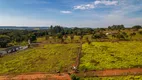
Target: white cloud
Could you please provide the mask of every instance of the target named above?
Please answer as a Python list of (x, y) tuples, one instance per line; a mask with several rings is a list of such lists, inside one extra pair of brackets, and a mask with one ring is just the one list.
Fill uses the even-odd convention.
[(93, 9), (98, 5), (103, 4), (107, 6), (113, 5), (117, 5), (118, 3), (118, 1), (113, 1), (107, 0), (109, 1), (103, 0), (100, 0), (96, 1), (92, 2), (94, 3), (80, 5), (74, 6), (75, 11), (76, 10), (79, 10), (80, 8), (80, 10)]
[(96, 7), (92, 4), (88, 4), (84, 5), (74, 6), (74, 9), (81, 9), (79, 10), (91, 9), (95, 8)]
[(101, 4), (108, 5), (117, 5), (118, 3), (118, 1), (95, 1), (94, 4), (97, 5)]
[(73, 13), (70, 11), (60, 11), (61, 13), (68, 14)]

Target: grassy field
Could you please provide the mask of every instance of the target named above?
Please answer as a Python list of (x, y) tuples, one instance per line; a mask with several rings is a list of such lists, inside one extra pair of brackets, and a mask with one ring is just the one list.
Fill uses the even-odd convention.
[(117, 43), (105, 42), (92, 42), (92, 44), (90, 45), (86, 44), (88, 43), (83, 44), (82, 55), (80, 67), (81, 70), (85, 69), (92, 70), (101, 70), (106, 69), (123, 68), (127, 68), (142, 67), (142, 42), (137, 42), (139, 41), (135, 42), (136, 41), (132, 42), (121, 42)]
[(32, 48), (24, 51), (19, 52), (4, 56), (5, 57), (0, 58), (0, 74), (11, 74), (33, 72), (53, 72), (58, 71), (69, 70), (72, 65), (73, 64), (74, 64), (76, 59), (75, 59), (77, 54), (78, 48), (77, 50), (78, 45), (76, 44), (47, 44), (39, 47)]
[(124, 76), (110, 77), (96, 77), (90, 78), (92, 77), (88, 78), (82, 78), (79, 80), (142, 80), (142, 76), (134, 76), (130, 75), (132, 76)]

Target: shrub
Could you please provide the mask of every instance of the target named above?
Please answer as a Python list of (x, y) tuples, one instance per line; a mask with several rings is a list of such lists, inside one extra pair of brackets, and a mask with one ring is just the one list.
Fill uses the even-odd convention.
[(73, 74), (72, 73), (71, 78), (73, 80), (80, 80), (80, 78)]
[(140, 32), (138, 33), (142, 35), (142, 31), (138, 31)]

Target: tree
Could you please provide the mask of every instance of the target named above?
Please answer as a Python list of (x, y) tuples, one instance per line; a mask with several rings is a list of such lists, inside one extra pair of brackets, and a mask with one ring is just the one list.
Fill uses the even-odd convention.
[(85, 35), (80, 35), (80, 40), (82, 40), (84, 36)]
[(120, 39), (118, 40), (125, 39), (125, 37), (121, 34), (117, 34), (116, 38)]
[(88, 44), (91, 44), (91, 42), (87, 36), (86, 39), (86, 40)]
[(85, 29), (88, 34), (92, 34), (93, 33), (93, 29), (92, 28), (88, 28), (86, 29)]
[(141, 28), (142, 28), (140, 25), (136, 25), (132, 27), (133, 29), (137, 30)]
[(126, 32), (122, 32), (122, 35), (126, 38), (128, 38), (128, 36)]
[(0, 35), (0, 47), (4, 48), (8, 46), (7, 45), (10, 41), (10, 37), (5, 35)]
[(56, 41), (56, 35), (52, 35), (52, 38), (55, 43)]
[(138, 31), (140, 32), (138, 33), (142, 35), (142, 31)]
[(124, 25), (120, 24), (122, 25), (118, 25), (108, 26), (108, 29), (114, 30), (118, 30), (125, 29)]
[(130, 38), (133, 39), (131, 38), (137, 34), (134, 32), (132, 33), (130, 33)]
[(57, 36), (58, 39), (61, 39), (61, 43), (65, 42), (64, 41), (63, 36), (61, 33), (58, 33)]
[(73, 42), (74, 36), (72, 33), (70, 36), (71, 42)]
[(59, 26), (55, 26), (54, 28), (53, 26), (53, 34), (55, 34), (59, 33), (64, 32), (64, 31), (63, 27)]
[(48, 40), (49, 38), (48, 32), (46, 32), (45, 35), (45, 40)]
[(100, 32), (99, 33), (93, 34), (92, 37), (94, 39), (104, 39), (108, 37), (104, 34), (105, 33)]
[(31, 39), (30, 37), (31, 42), (36, 42), (37, 38), (36, 35), (31, 35)]
[(120, 40), (125, 40), (129, 37), (128, 36), (126, 32), (124, 32), (116, 34), (116, 38), (118, 38)]
[(49, 35), (53, 35), (53, 26), (51, 25), (49, 29)]

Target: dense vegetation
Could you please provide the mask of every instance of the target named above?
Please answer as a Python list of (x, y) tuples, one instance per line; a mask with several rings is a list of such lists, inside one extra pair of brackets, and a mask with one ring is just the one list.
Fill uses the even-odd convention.
[(37, 30), (32, 31), (30, 30), (0, 30), (0, 47), (4, 48), (7, 47), (20, 44), (24, 43), (27, 44), (27, 42), (30, 38), (31, 42), (32, 42), (36, 41), (36, 37), (40, 37), (45, 35), (46, 31), (44, 30), (37, 31)]
[[(9, 54), (5, 56), (0, 58), (0, 74), (12, 74), (17, 73), (38, 72), (47, 72), (51, 73), (58, 72), (66, 72), (71, 70), (73, 64), (77, 63), (76, 62), (78, 52), (80, 43), (83, 43), (82, 48), (79, 69), (80, 71), (91, 70), (99, 70), (121, 68), (119, 69), (126, 68), (133, 68), (142, 67), (142, 42), (141, 44), (142, 38), (142, 27), (138, 25), (134, 26), (131, 28), (125, 28), (124, 25), (112, 25), (114, 26), (110, 26), (107, 28), (76, 28), (78, 27), (70, 28), (66, 28), (59, 26), (50, 26), (50, 28), (46, 30), (0, 30), (0, 50), (2, 50), (10, 46), (19, 45), (28, 45), (28, 40), (29, 40), (33, 43), (40, 42), (38, 47), (32, 46), (26, 50), (17, 52), (13, 54)], [(137, 79), (137, 78), (141, 79), (141, 76), (130, 76), (126, 77), (119, 77), (121, 78), (116, 77), (108, 78), (110, 77), (104, 78), (106, 77), (100, 78), (84, 78), (83, 80), (94, 80), (100, 79), (104, 80), (113, 79), (121, 79), (125, 80), (126, 79)], [(76, 77), (75, 75), (74, 75), (72, 75), (72, 78), (78, 80), (83, 78)]]
[(83, 70), (83, 69), (96, 70), (110, 69), (119, 68), (127, 68), (142, 67), (141, 61), (142, 59), (142, 43), (138, 41), (134, 41), (132, 42), (121, 42), (117, 43), (105, 42), (92, 42), (89, 46), (86, 42), (86, 44), (83, 44), (82, 49), (82, 53), (83, 57), (81, 59), (80, 69)]
[[(44, 36), (47, 41), (51, 36), (55, 42), (56, 40), (54, 39), (59, 39), (61, 43), (65, 43), (64, 42), (69, 35), (70, 38), (72, 43), (74, 36), (80, 36), (80, 41), (86, 35), (91, 35), (91, 39), (94, 39), (98, 41), (103, 41), (107, 40), (107, 41), (116, 39), (119, 40), (133, 40), (138, 39), (136, 40), (141, 40), (142, 34), (141, 26), (137, 25), (132, 27), (133, 28), (125, 28), (124, 25), (112, 25), (114, 26), (110, 26), (107, 28), (94, 28), (96, 29), (90, 28), (76, 28), (78, 27), (70, 28), (66, 28), (59, 26), (50, 26), (50, 28), (46, 30), (7, 30), (9, 29), (5, 30), (5, 29), (0, 30), (0, 47), (3, 48), (11, 46), (20, 44), (21, 45), (26, 45), (28, 40), (31, 40), (31, 42), (36, 42), (37, 38), (37, 37), (41, 37)], [(136, 38), (132, 38), (136, 36), (139, 36)]]

